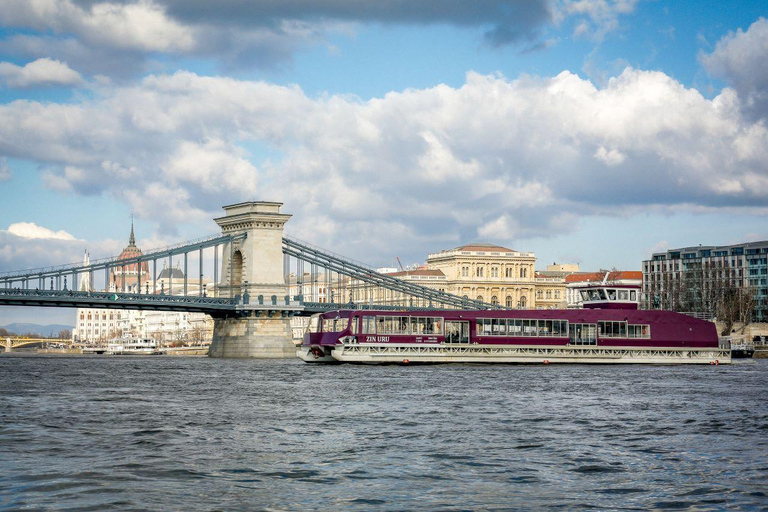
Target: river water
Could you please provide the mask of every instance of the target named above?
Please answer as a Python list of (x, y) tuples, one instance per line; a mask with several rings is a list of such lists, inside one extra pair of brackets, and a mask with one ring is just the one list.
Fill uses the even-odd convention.
[(160, 356), (48, 356), (0, 355), (0, 509), (338, 510), (491, 510), (548, 508), (707, 509), (768, 508), (768, 360), (740, 360), (729, 366), (614, 366), (550, 365), (324, 366), (293, 361), (230, 360)]

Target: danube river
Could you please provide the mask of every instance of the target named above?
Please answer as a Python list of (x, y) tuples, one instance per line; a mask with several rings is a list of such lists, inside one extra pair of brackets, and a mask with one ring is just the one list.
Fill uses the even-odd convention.
[(421, 366), (314, 366), (295, 361), (229, 360), (156, 356), (28, 356), (11, 354), (0, 357), (0, 508), (5, 509), (346, 510), (600, 508), (724, 509), (768, 507), (768, 360), (740, 360), (729, 366), (485, 366), (463, 365)]

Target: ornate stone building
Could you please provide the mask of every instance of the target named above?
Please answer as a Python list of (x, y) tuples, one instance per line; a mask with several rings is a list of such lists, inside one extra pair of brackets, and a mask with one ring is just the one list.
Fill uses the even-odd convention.
[(469, 244), (429, 255), (426, 264), (428, 269), (440, 271), (445, 276), (444, 291), (461, 296), (513, 308), (535, 308), (535, 254), (528, 252), (521, 252), (491, 244)]
[[(77, 308), (76, 325), (73, 331), (73, 340), (95, 344), (103, 344), (119, 336), (148, 337), (156, 339), (163, 345), (183, 343), (209, 343), (212, 337), (213, 321), (208, 315), (198, 313), (82, 308)], [(115, 267), (109, 274), (108, 290), (122, 293), (168, 293), (181, 294), (185, 292), (189, 295), (206, 294), (206, 288), (212, 285), (210, 279), (201, 277), (189, 280), (184, 290), (184, 273), (178, 266), (172, 267), (165, 266), (154, 278), (149, 272), (149, 265), (144, 261), (140, 267), (135, 263)], [(136, 246), (132, 222), (128, 245), (121, 253), (117, 260), (126, 260), (142, 255), (141, 249)], [(92, 291), (93, 285), (91, 276), (87, 274), (80, 284), (80, 291)], [(83, 264), (89, 264), (89, 256), (86, 251)]]

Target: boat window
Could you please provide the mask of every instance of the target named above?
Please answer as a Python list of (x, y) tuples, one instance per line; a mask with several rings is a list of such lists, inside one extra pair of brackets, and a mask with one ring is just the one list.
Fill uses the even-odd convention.
[(588, 324), (574, 323), (570, 325), (569, 335), (570, 333), (570, 343), (576, 345), (596, 345), (597, 341), (596, 332), (598, 327), (594, 324)]
[(598, 321), (598, 332), (601, 337), (610, 338), (627, 338), (627, 322), (623, 321)]
[(349, 327), (352, 335), (358, 335), (359, 317), (355, 316), (351, 318)]
[(552, 336), (557, 337), (568, 337), (568, 320), (553, 320), (553, 329)]
[(627, 301), (629, 297), (628, 298), (629, 292), (626, 290), (619, 290), (618, 294), (619, 300), (626, 301)]
[(568, 321), (564, 320), (509, 319), (477, 319), (477, 334), (487, 336), (537, 337), (535, 336), (548, 337), (566, 337), (568, 334)]
[(477, 335), (492, 335), (492, 319), (481, 319), (483, 318), (477, 320)]
[(637, 299), (636, 291), (635, 290), (631, 290), (630, 293), (630, 300), (632, 301), (636, 301)]
[(582, 300), (582, 301), (586, 301), (590, 300), (589, 293), (588, 291), (584, 290), (583, 289), (580, 293)]
[(439, 317), (419, 317), (397, 316), (378, 316), (376, 322), (377, 326), (376, 331), (377, 334), (396, 334), (403, 335), (412, 334), (416, 335), (431, 334), (443, 334), (443, 318)]
[(536, 336), (537, 328), (537, 320), (523, 320), (523, 328), (524, 336)]
[(316, 333), (320, 332), (319, 325), (320, 327), (320, 314), (313, 314), (310, 318), (307, 328), (307, 332), (312, 333)]
[(642, 324), (629, 324), (628, 327), (628, 333), (627, 337), (631, 338), (650, 339), (650, 325)]
[(348, 323), (348, 319), (343, 319), (338, 317), (336, 318), (322, 318), (322, 332), (328, 333), (331, 332), (339, 332), (343, 330), (347, 327)]
[(446, 341), (448, 343), (469, 343), (469, 322), (463, 321), (445, 321)]
[(607, 300), (606, 297), (606, 293), (604, 289), (598, 289), (599, 295), (600, 300), (604, 300), (603, 301)]
[(616, 293), (617, 293), (615, 289), (609, 289), (608, 291), (607, 289), (608, 299), (611, 300), (616, 300), (617, 296)]
[(440, 335), (444, 334), (443, 327), (444, 329), (444, 319), (441, 317), (435, 317), (434, 319), (433, 317), (434, 325), (434, 334)]
[(365, 316), (367, 317), (363, 317), (363, 333), (370, 334), (376, 334), (375, 325), (375, 318), (370, 316)]

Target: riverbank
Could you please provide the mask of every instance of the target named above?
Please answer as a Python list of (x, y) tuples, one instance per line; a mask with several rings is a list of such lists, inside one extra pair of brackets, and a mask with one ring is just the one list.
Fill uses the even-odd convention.
[[(178, 356), (208, 356), (208, 347), (175, 347), (171, 348), (163, 349), (161, 355)], [(50, 354), (71, 355), (84, 354), (83, 349), (77, 348), (50, 348), (46, 349), (38, 349), (37, 354)], [(87, 354), (90, 355), (105, 355), (103, 354)]]

